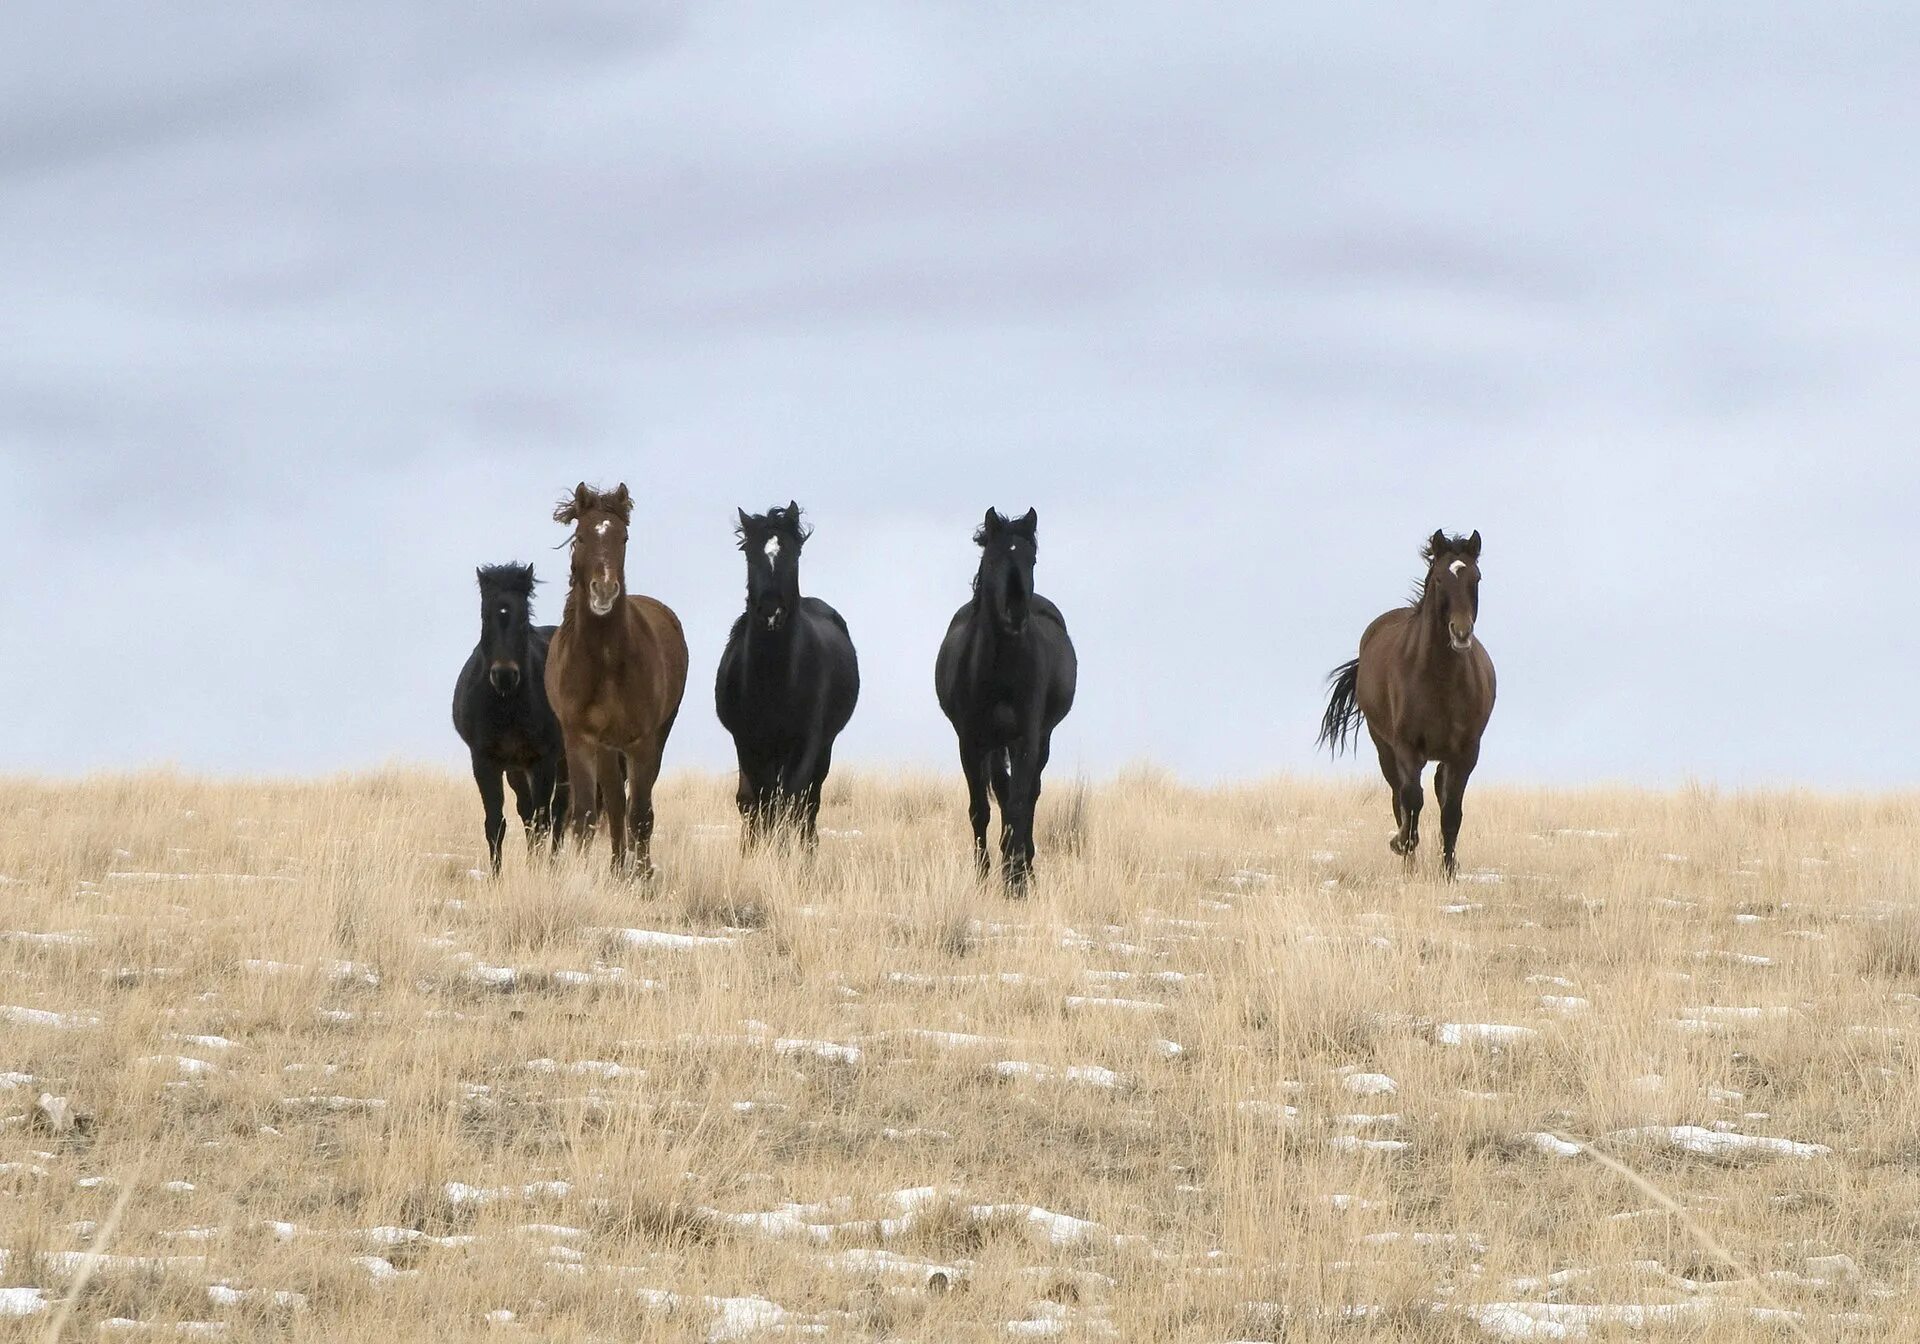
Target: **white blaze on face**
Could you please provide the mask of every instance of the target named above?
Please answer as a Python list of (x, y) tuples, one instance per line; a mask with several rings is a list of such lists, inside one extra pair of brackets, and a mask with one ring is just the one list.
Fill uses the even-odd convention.
[(1457, 577), (1467, 566), (1466, 560), (1457, 559), (1449, 565), (1449, 572)]
[(596, 535), (601, 536), (605, 536), (609, 530), (611, 525), (611, 520), (603, 520), (596, 525), (594, 530)]
[(768, 538), (763, 549), (771, 568), (776, 563), (781, 549), (781, 544), (778, 536)]

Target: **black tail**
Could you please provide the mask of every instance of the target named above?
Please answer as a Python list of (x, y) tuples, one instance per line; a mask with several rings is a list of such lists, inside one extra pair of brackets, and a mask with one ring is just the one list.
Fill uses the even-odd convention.
[(1357, 658), (1335, 668), (1328, 679), (1332, 689), (1328, 705), (1323, 717), (1316, 745), (1327, 746), (1336, 757), (1357, 739), (1364, 717), (1357, 703), (1357, 679), (1359, 662)]

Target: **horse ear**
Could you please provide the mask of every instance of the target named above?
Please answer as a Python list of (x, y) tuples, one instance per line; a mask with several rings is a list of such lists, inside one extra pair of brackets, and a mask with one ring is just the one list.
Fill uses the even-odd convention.
[(787, 510), (790, 521), (797, 522), (800, 514), (800, 509), (796, 501), (790, 499)]
[(749, 526), (750, 517), (743, 508), (737, 506), (736, 510), (737, 516), (737, 528), (743, 535)]
[(1481, 553), (1482, 541), (1480, 532), (1476, 529), (1467, 540), (1465, 547), (1466, 553), (1472, 558), (1477, 561)]
[(1447, 550), (1447, 537), (1444, 529), (1437, 529), (1428, 540), (1427, 549), (1429, 558), (1436, 557)]
[(624, 521), (630, 520), (632, 501), (627, 485), (622, 481), (611, 494), (604, 497), (604, 502), (618, 513)]
[(553, 520), (560, 523), (571, 523), (577, 521), (584, 512), (591, 492), (583, 480), (577, 486), (571, 497), (562, 499), (556, 506), (553, 513)]
[(1030, 507), (1026, 514), (1013, 522), (1011, 526), (1013, 530), (1026, 536), (1030, 539), (1036, 537), (1037, 525), (1037, 509)]

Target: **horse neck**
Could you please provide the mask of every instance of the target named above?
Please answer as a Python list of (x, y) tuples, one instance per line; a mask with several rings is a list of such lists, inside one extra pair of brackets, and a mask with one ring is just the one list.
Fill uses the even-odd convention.
[(1446, 628), (1444, 605), (1431, 590), (1423, 592), (1410, 623), (1409, 642), (1412, 664), (1416, 674), (1431, 681), (1450, 681), (1456, 678), (1464, 665), (1464, 657), (1451, 647), (1451, 640)]
[(605, 617), (596, 616), (588, 609), (586, 596), (577, 588), (569, 588), (562, 624), (573, 626), (582, 645), (597, 648), (628, 645), (636, 642), (636, 623), (630, 619), (631, 610), (623, 581), (621, 596), (616, 599), (614, 609)]
[(990, 662), (1008, 650), (1019, 647), (1021, 640), (1008, 634), (1002, 629), (990, 603), (981, 591), (976, 587), (971, 616), (972, 638), (979, 655)]
[(770, 630), (754, 620), (750, 607), (747, 614), (744, 641), (744, 671), (748, 678), (768, 675), (787, 666), (795, 645), (795, 630), (801, 615), (796, 606), (780, 629)]

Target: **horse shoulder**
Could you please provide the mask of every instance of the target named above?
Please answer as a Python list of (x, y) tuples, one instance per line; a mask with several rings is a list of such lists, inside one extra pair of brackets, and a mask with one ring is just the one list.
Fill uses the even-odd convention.
[(452, 720), (457, 733), (471, 746), (476, 728), (472, 697), (481, 673), (481, 650), (477, 644), (457, 676), (452, 705)]

